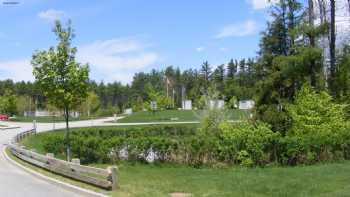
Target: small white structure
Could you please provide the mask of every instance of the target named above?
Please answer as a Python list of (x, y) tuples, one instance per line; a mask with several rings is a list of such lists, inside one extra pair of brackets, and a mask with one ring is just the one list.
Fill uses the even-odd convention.
[(54, 114), (48, 111), (40, 111), (36, 110), (38, 111), (26, 111), (24, 112), (24, 116), (26, 117), (30, 116), (28, 117), (40, 117), (47, 116), (51, 116)]
[(243, 101), (239, 101), (239, 109), (243, 109), (245, 110), (254, 108), (255, 104), (256, 103), (252, 100), (241, 100)]
[(190, 100), (183, 100), (182, 103), (182, 110), (192, 110), (192, 101)]
[(209, 103), (209, 108), (212, 109), (224, 109), (225, 104), (224, 100), (210, 100)]
[(131, 115), (133, 112), (132, 108), (127, 108), (126, 110), (125, 108), (124, 114), (129, 115)]
[[(39, 117), (56, 116), (62, 116), (65, 114), (62, 112), (56, 112), (42, 111), (36, 110), (38, 111), (25, 111), (24, 114), (25, 117)], [(80, 113), (76, 111), (73, 111), (69, 113), (70, 116), (76, 118), (78, 118), (80, 115)]]
[(71, 117), (78, 118), (80, 115), (80, 113), (76, 111), (71, 112), (69, 113)]
[(150, 106), (151, 109), (153, 110), (157, 110), (157, 102), (155, 101), (151, 101)]

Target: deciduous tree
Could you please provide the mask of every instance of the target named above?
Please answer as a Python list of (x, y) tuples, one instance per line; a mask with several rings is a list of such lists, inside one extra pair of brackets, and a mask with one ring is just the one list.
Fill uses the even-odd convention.
[(38, 51), (34, 53), (31, 62), (34, 68), (33, 73), (37, 82), (44, 94), (48, 99), (51, 104), (64, 111), (66, 126), (67, 160), (70, 161), (70, 148), (69, 125), (69, 113), (83, 102), (87, 95), (89, 75), (88, 65), (83, 65), (75, 61), (75, 57), (77, 50), (76, 48), (71, 46), (74, 35), (70, 20), (67, 24), (67, 27), (63, 27), (60, 21), (55, 21), (54, 29), (53, 31), (57, 37), (58, 43), (55, 47), (51, 47), (47, 50)]

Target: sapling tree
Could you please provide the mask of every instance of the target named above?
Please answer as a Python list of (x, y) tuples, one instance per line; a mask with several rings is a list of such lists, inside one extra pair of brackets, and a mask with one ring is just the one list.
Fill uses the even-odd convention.
[(57, 45), (46, 50), (36, 51), (32, 57), (31, 63), (34, 67), (33, 71), (36, 81), (46, 97), (48, 98), (49, 103), (53, 105), (64, 112), (66, 127), (65, 139), (67, 154), (67, 160), (70, 161), (71, 157), (70, 149), (69, 128), (69, 117), (70, 111), (78, 107), (84, 100), (87, 96), (89, 77), (89, 72), (88, 65), (83, 65), (76, 62), (75, 57), (77, 50), (76, 48), (71, 46), (72, 41), (75, 36), (74, 31), (71, 25), (71, 21), (68, 21), (67, 26), (63, 27), (60, 21), (55, 21), (53, 32), (55, 33), (58, 41)]

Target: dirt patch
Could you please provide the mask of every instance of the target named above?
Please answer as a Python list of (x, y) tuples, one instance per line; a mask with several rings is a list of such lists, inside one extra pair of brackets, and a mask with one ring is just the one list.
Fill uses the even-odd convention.
[(170, 196), (173, 197), (190, 197), (193, 195), (189, 193), (187, 193), (176, 192), (174, 193), (170, 193)]

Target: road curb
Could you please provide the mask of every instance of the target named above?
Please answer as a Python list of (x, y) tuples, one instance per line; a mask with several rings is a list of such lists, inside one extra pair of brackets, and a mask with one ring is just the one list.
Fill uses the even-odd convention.
[(25, 171), (35, 177), (56, 185), (65, 189), (69, 191), (71, 191), (81, 195), (85, 197), (85, 196), (90, 197), (107, 197), (107, 195), (106, 195), (92, 191), (87, 189), (81, 188), (77, 186), (64, 182), (58, 180), (44, 175), (33, 170), (15, 161), (8, 156), (5, 150), (6, 150), (7, 146), (4, 146), (2, 151), (5, 157), (9, 162)]
[(8, 126), (0, 128), (0, 130), (5, 130), (14, 129), (21, 128), (18, 126)]

